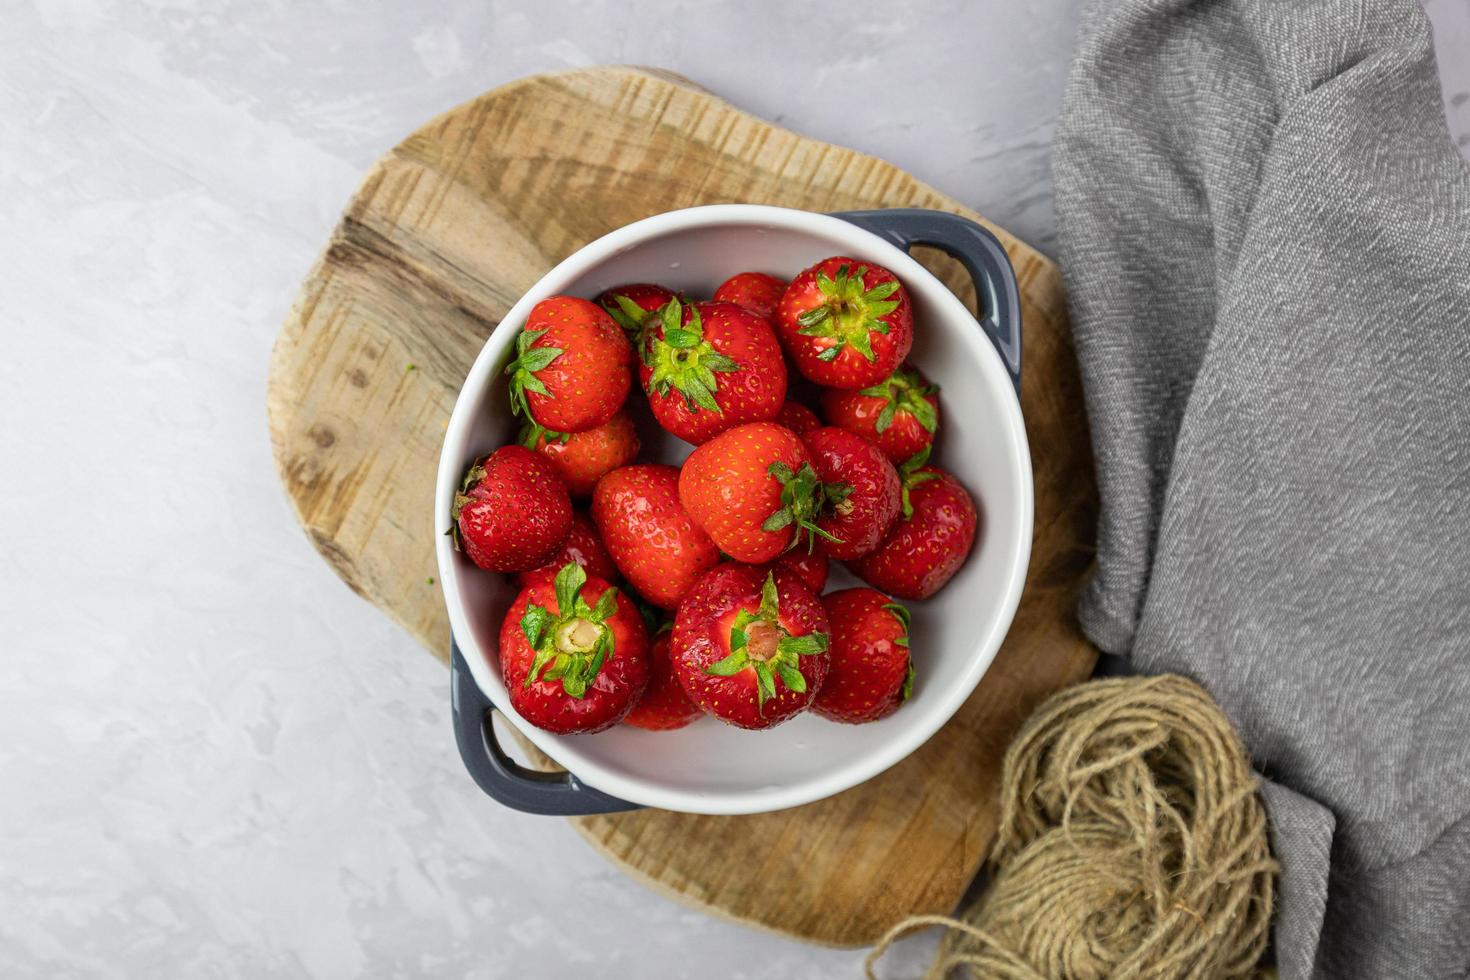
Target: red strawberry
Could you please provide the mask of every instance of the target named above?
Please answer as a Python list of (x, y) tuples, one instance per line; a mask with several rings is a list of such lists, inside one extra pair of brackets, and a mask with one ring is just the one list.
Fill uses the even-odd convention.
[(549, 462), (521, 446), (505, 446), (475, 461), (467, 472), (452, 504), (450, 533), (456, 543), (480, 567), (504, 573), (535, 568), (549, 560), (566, 539), (572, 526), (572, 509), (567, 489)]
[(847, 389), (867, 388), (890, 376), (908, 354), (914, 340), (911, 307), (906, 290), (890, 271), (876, 265), (841, 256), (826, 259), (798, 274), (783, 295), (774, 320), (784, 346), (803, 375), (824, 386)]
[(572, 433), (588, 430), (608, 422), (622, 405), (631, 386), (632, 348), (615, 322), (603, 309), (584, 299), (556, 295), (536, 304), (516, 342), (516, 358), (506, 369), (510, 382), (510, 398), (513, 411), (552, 431)]
[(690, 698), (676, 677), (670, 655), (671, 641), (671, 625), (666, 625), (653, 641), (649, 656), (651, 677), (644, 695), (624, 720), (626, 724), (652, 731), (666, 731), (686, 727), (704, 713)]
[(649, 283), (632, 283), (607, 290), (597, 296), (596, 303), (607, 311), (624, 331), (635, 351), (641, 350), (647, 331), (658, 323), (657, 312), (671, 300), (675, 298), (675, 293), (662, 286)]
[(594, 428), (575, 433), (553, 432), (531, 422), (522, 427), (519, 440), (521, 444), (539, 453), (551, 461), (573, 496), (585, 497), (590, 495), (597, 481), (606, 473), (633, 460), (640, 449), (640, 441), (629, 414), (621, 411), (605, 423)]
[(829, 424), (854, 431), (874, 441), (895, 464), (902, 463), (932, 444), (939, 421), (938, 386), (932, 384), (915, 369), (905, 366), (886, 379), (871, 387), (859, 390), (825, 389), (821, 396), (822, 407)]
[(812, 410), (797, 402), (787, 400), (783, 404), (774, 421), (790, 429), (799, 436), (805, 435), (808, 431), (821, 427), (822, 422)]
[(742, 272), (728, 279), (715, 290), (713, 297), (714, 301), (735, 303), (767, 319), (772, 317), (788, 284), (785, 280), (764, 273), (754, 272)]
[(581, 512), (574, 512), (570, 531), (562, 546), (546, 564), (534, 569), (520, 572), (517, 576), (517, 582), (521, 589), (541, 580), (549, 581), (569, 562), (574, 562), (582, 567), (590, 576), (615, 582), (620, 577), (617, 568), (608, 554), (590, 517)]
[(575, 562), (567, 564), (551, 581), (537, 582), (522, 590), (502, 621), (499, 650), (502, 675), (516, 713), (535, 726), (559, 734), (601, 731), (622, 720), (645, 689), (649, 679), (648, 642), (643, 620), (631, 601), (603, 580), (589, 577)]
[(978, 517), (973, 501), (962, 485), (949, 473), (924, 465), (928, 456), (927, 448), (900, 467), (900, 478), (904, 482), (902, 516), (886, 540), (873, 552), (848, 564), (851, 571), (881, 591), (906, 599), (917, 600), (931, 597), (951, 579), (968, 557), (976, 536)]
[(895, 711), (911, 694), (913, 674), (909, 645), (909, 615), (905, 607), (877, 591), (865, 588), (852, 588), (831, 593), (821, 599), (830, 627), (829, 673), (811, 708), (814, 712), (839, 722), (856, 723), (875, 721)]
[(826, 502), (817, 523), (819, 528), (826, 533), (817, 544), (818, 549), (839, 560), (850, 560), (874, 550), (885, 538), (899, 517), (902, 489), (897, 471), (877, 446), (860, 435), (835, 427), (822, 427), (806, 434), (803, 439), (811, 455), (813, 468), (826, 487)]
[(762, 573), (757, 569), (732, 563), (720, 566), (703, 577), (678, 610), (671, 645), (675, 674), (697, 705), (729, 724), (748, 729), (771, 728), (806, 708), (820, 689), (828, 671), (828, 624), (819, 599), (797, 579), (782, 571)]
[(773, 561), (756, 567), (764, 571), (783, 569), (795, 576), (810, 588), (815, 594), (820, 595), (826, 584), (829, 571), (829, 562), (826, 555), (815, 551), (809, 552), (804, 548), (798, 548), (783, 553)]
[(641, 347), (640, 377), (655, 417), (665, 429), (696, 445), (739, 424), (770, 419), (780, 410), (786, 391), (786, 370), (780, 347), (768, 320), (730, 303), (700, 303), (685, 307), (676, 298), (662, 309), (660, 322)]
[(803, 442), (790, 430), (771, 422), (757, 422), (733, 428), (695, 449), (685, 461), (679, 476), (679, 497), (686, 510), (724, 552), (738, 561), (756, 565), (770, 561), (796, 544), (803, 535), (823, 535), (815, 521), (826, 498)]
[(667, 465), (637, 465), (618, 468), (601, 479), (593, 494), (592, 513), (605, 545), (621, 572), (641, 595), (656, 605), (672, 611), (704, 572), (716, 565), (720, 559), (716, 545), (683, 507), (678, 494), (679, 470)]

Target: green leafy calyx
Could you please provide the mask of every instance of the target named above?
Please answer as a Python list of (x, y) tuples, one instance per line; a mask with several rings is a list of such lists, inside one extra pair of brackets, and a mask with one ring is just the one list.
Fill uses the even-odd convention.
[(489, 457), (485, 456), (476, 459), (467, 470), (461, 482), (460, 488), (453, 497), (451, 508), (451, 526), (445, 533), (451, 540), (455, 551), (462, 551), (462, 543), (458, 523), (463, 507), (472, 501), (468, 494), (472, 487), (485, 477), (487, 472), (484, 465)]
[(772, 532), (794, 525), (796, 529), (788, 548), (794, 548), (802, 538), (806, 537), (809, 554), (814, 548), (817, 536), (835, 543), (842, 543), (840, 539), (818, 526), (817, 521), (827, 507), (834, 508), (842, 504), (853, 491), (847, 484), (823, 484), (810, 463), (803, 463), (800, 469), (795, 472), (786, 464), (778, 460), (768, 466), (767, 473), (781, 485), (780, 508), (768, 516), (761, 526), (763, 531)]
[(546, 330), (535, 331), (523, 329), (516, 339), (516, 358), (505, 368), (505, 373), (510, 376), (509, 389), (512, 410), (515, 415), (530, 415), (526, 392), (531, 391), (549, 398), (554, 397), (544, 384), (536, 375), (564, 353), (563, 349), (555, 347), (533, 347), (534, 342), (545, 334)]
[(897, 646), (909, 647), (910, 616), (909, 612), (902, 604), (895, 602), (885, 603), (881, 608), (891, 613), (899, 623), (902, 629), (902, 635), (894, 641)]
[(659, 312), (647, 310), (628, 297), (618, 293), (613, 293), (608, 301), (604, 301), (602, 306), (625, 333), (635, 350), (642, 350), (650, 333), (660, 322)]
[(571, 434), (548, 429), (533, 420), (524, 424), (518, 436), (518, 443), (528, 449), (534, 450), (543, 442), (549, 444), (554, 442), (564, 444), (568, 442)]
[[(881, 608), (892, 613), (901, 625), (903, 634), (894, 640), (895, 645), (908, 649), (910, 645), (909, 635), (910, 629), (910, 613), (902, 604), (895, 602), (885, 603)], [(911, 656), (907, 662), (905, 678), (901, 688), (899, 698), (900, 702), (907, 701), (911, 695), (915, 672)]]
[(938, 420), (936, 408), (927, 398), (939, 392), (939, 386), (925, 383), (914, 370), (900, 369), (888, 378), (873, 386), (860, 390), (858, 394), (885, 399), (886, 403), (876, 419), (875, 429), (880, 434), (886, 431), (893, 423), (898, 412), (902, 411), (913, 416), (926, 431), (932, 434), (937, 430)]
[(838, 267), (835, 277), (830, 277), (823, 271), (816, 272), (815, 281), (822, 296), (822, 302), (798, 316), (799, 335), (827, 338), (837, 341), (817, 355), (819, 360), (832, 361), (849, 345), (869, 362), (877, 361), (871, 343), (871, 334), (888, 334), (891, 326), (881, 318), (899, 308), (899, 301), (892, 298), (901, 287), (897, 279), (889, 279), (868, 289), (864, 285), (864, 277), (870, 269), (864, 264), (852, 269), (845, 263)]
[(794, 637), (780, 622), (778, 592), (773, 573), (767, 573), (757, 610), (740, 609), (732, 623), (728, 656), (704, 668), (707, 674), (728, 677), (749, 669), (755, 672), (759, 711), (766, 701), (777, 694), (775, 683), (778, 678), (791, 692), (806, 693), (807, 685), (800, 668), (800, 657), (826, 655), (830, 639), (826, 633), (809, 633)]
[(638, 596), (629, 594), (644, 623), (647, 634), (652, 639), (664, 632), (672, 629), (673, 623), (667, 613)]
[(913, 510), (910, 498), (910, 490), (921, 484), (938, 478), (939, 474), (924, 469), (930, 455), (931, 447), (927, 446), (898, 466), (898, 473), (901, 483), (901, 509), (903, 520), (913, 517)]
[(706, 410), (718, 413), (722, 411), (715, 397), (718, 387), (717, 373), (738, 371), (740, 367), (734, 360), (716, 351), (703, 334), (702, 321), (697, 307), (691, 306), (689, 323), (683, 323), (683, 304), (675, 297), (658, 311), (661, 330), (658, 334), (650, 333), (639, 349), (644, 363), (652, 372), (646, 387), (648, 394), (663, 397), (678, 391), (691, 413)]
[(615, 645), (614, 635), (606, 620), (617, 612), (618, 588), (609, 586), (590, 606), (581, 593), (587, 579), (585, 570), (575, 562), (569, 562), (555, 576), (553, 586), (557, 607), (556, 613), (535, 603), (529, 604), (519, 624), (535, 656), (522, 687), (528, 688), (537, 680), (560, 681), (564, 692), (574, 698), (582, 698), (597, 676), (607, 656), (613, 653)]

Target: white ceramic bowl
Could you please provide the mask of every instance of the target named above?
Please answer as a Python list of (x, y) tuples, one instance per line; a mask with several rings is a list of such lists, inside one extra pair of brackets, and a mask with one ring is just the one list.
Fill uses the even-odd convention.
[[(470, 460), (514, 439), (520, 423), (511, 416), (502, 369), (512, 359), (513, 341), (534, 304), (557, 293), (591, 298), (608, 287), (648, 280), (703, 298), (728, 276), (748, 269), (787, 277), (829, 255), (844, 254), (886, 266), (903, 282), (912, 297), (916, 338), (910, 359), (942, 387), (942, 425), (934, 461), (960, 478), (981, 508), (981, 525), (973, 553), (956, 577), (930, 601), (910, 603), (916, 677), (911, 699), (882, 721), (858, 726), (836, 724), (809, 712), (767, 732), (744, 731), (704, 717), (685, 729), (660, 734), (623, 726), (593, 735), (558, 736), (533, 727), (513, 711), (497, 664), (498, 628), (516, 590), (508, 578), (478, 569), (441, 534), (436, 549), (451, 626), (475, 681), (497, 708), (542, 751), (594, 788), (640, 805), (697, 813), (740, 814), (783, 809), (827, 797), (867, 780), (908, 756), (947, 722), (975, 688), (995, 656), (1016, 609), (1026, 572), (1032, 531), (1032, 476), (1021, 413), (1007, 368), (970, 312), (941, 282), (895, 245), (840, 218), (796, 210), (750, 205), (711, 205), (662, 214), (625, 226), (589, 244), (558, 264), (521, 298), (491, 335), (470, 371), (449, 421), (437, 477), (434, 525), (448, 529), (452, 497)], [(645, 442), (645, 456), (677, 464), (692, 447), (666, 434)], [(834, 562), (829, 590), (859, 583)]]

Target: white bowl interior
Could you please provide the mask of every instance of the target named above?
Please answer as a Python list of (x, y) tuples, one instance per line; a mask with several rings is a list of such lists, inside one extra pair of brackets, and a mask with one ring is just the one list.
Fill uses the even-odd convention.
[[(436, 526), (447, 527), (450, 495), (467, 461), (513, 439), (519, 425), (510, 415), (502, 372), (516, 333), (533, 303), (558, 292), (591, 297), (606, 288), (627, 282), (654, 281), (703, 299), (728, 275), (751, 269), (788, 277), (823, 257), (841, 253), (886, 265), (902, 278), (913, 300), (917, 336), (911, 359), (943, 387), (941, 435), (934, 461), (957, 476), (976, 499), (983, 517), (975, 551), (950, 585), (929, 601), (910, 603), (916, 676), (913, 698), (883, 721), (859, 726), (836, 724), (808, 712), (768, 732), (747, 732), (707, 718), (674, 733), (651, 733), (625, 726), (593, 735), (555, 736), (534, 728), (511, 712), (495, 659), (501, 618), (516, 592), (507, 578), (477, 569), (440, 539), (439, 562), (453, 627), (476, 681), (531, 741), (590, 785), (641, 804), (698, 812), (756, 812), (809, 802), (857, 784), (903, 758), (943, 725), (980, 681), (1011, 621), (1029, 553), (1032, 505), (1029, 460), (1018, 407), (1003, 366), (971, 315), (938, 280), (893, 245), (837, 219), (784, 209), (730, 205), (663, 214), (620, 230), (568, 258), (525, 295), (494, 333), (467, 380), (447, 433), (436, 502)], [(642, 426), (647, 456), (677, 464), (692, 448), (649, 423)], [(861, 584), (835, 562), (828, 589)]]

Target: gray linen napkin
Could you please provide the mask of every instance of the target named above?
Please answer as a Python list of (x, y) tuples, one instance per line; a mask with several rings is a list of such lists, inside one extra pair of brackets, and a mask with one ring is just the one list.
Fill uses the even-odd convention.
[(1103, 0), (1085, 18), (1060, 126), (1054, 166), (1061, 250), (1093, 430), (1103, 503), (1098, 572), (1079, 611), (1090, 637), (1143, 672), (1179, 671), (1204, 683), (1241, 729), (1263, 780), (1283, 875), (1275, 942), (1282, 977), (1466, 977), (1470, 963), (1470, 176), (1446, 130), (1426, 18), (1413, 0)]

